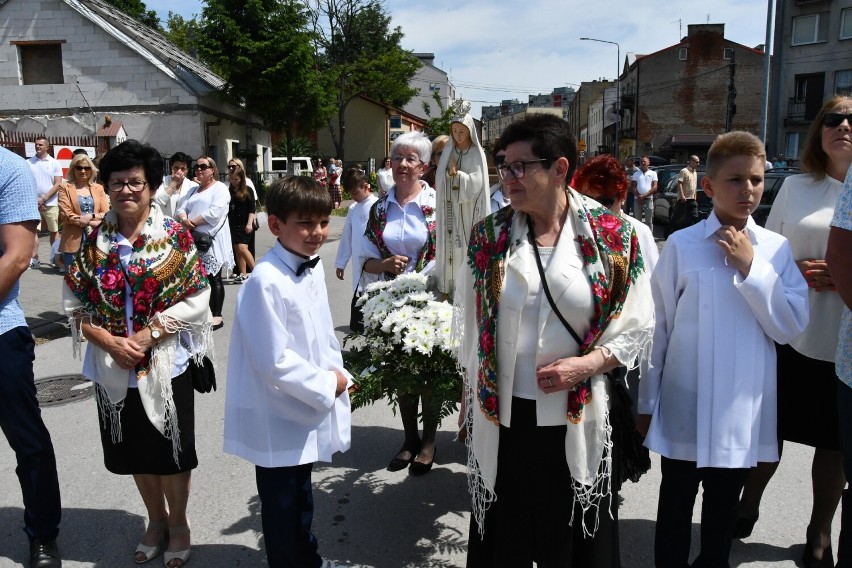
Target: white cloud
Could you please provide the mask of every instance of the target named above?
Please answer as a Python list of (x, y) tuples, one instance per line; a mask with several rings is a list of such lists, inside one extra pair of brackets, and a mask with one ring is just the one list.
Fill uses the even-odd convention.
[[(403, 47), (416, 52), (435, 53), (435, 64), (449, 73), (458, 93), (473, 101), (474, 115), (478, 115), (481, 106), (515, 98), (525, 102), (528, 94), (549, 93), (552, 88), (603, 78), (613, 79), (620, 66), (615, 45), (578, 40), (584, 36), (619, 42), (621, 62), (628, 52), (648, 54), (675, 44), (686, 34), (690, 23), (725, 23), (725, 34), (728, 39), (753, 47), (765, 41), (766, 2), (755, 0), (643, 0), (636, 2), (621, 0), (598, 0), (592, 3), (581, 3), (574, 0), (529, 0), (524, 2), (501, 0), (433, 0), (425, 4), (406, 0), (386, 0), (386, 6), (392, 17), (392, 25), (401, 27), (404, 34)], [(163, 20), (169, 10), (188, 17), (201, 12), (201, 0), (146, 0), (147, 7), (158, 11)]]

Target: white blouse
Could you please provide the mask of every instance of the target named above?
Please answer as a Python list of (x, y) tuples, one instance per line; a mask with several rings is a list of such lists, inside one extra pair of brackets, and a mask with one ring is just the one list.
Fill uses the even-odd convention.
[[(828, 176), (818, 181), (810, 174), (802, 174), (788, 177), (784, 182), (774, 202), (765, 227), (784, 236), (789, 240), (795, 260), (812, 259), (825, 259), (830, 226), (836, 202), (843, 188), (843, 183)], [(808, 288), (810, 311), (810, 322), (806, 330), (789, 344), (800, 353), (813, 359), (834, 362), (838, 340), (841, 317), (844, 304), (839, 294), (834, 291), (817, 292), (814, 288)]]
[(747, 226), (755, 252), (749, 275), (744, 279), (734, 267), (727, 264), (716, 235), (721, 225), (714, 212), (708, 219), (671, 235), (662, 253), (651, 280), (657, 322), (649, 368), (639, 385), (639, 413), (653, 415), (645, 445), (653, 451), (669, 458), (696, 462), (698, 467), (749, 468), (759, 461), (777, 461), (776, 406), (776, 359), (774, 342), (788, 343), (806, 327), (808, 319), (807, 286), (794, 261), (791, 249), (785, 238), (758, 226), (750, 217)]

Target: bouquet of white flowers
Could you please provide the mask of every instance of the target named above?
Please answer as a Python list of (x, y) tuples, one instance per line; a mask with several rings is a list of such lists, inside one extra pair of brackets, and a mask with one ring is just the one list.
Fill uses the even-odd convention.
[(368, 286), (365, 293), (357, 302), (364, 314), (364, 331), (350, 334), (344, 340), (344, 346), (351, 346), (350, 350), (344, 353), (345, 366), (355, 376), (355, 385), (351, 391), (352, 407), (357, 408), (370, 404), (381, 398), (387, 398), (395, 410), (398, 395), (410, 394), (422, 396), (423, 410), (440, 420), (456, 411), (461, 393), (461, 377), (457, 368), (455, 353), (457, 346), (452, 336), (453, 307), (450, 303), (438, 301), (427, 288), (427, 277), (418, 273), (403, 274), (392, 281), (377, 282)]

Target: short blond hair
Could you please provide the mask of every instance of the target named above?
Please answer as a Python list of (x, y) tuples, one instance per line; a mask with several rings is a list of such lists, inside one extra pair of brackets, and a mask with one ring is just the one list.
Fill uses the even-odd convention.
[(69, 165), (66, 179), (72, 183), (77, 183), (77, 179), (76, 166), (82, 162), (87, 162), (91, 168), (91, 173), (88, 181), (91, 183), (97, 178), (98, 170), (90, 157), (86, 154), (79, 154), (73, 157)]
[(751, 156), (760, 160), (763, 164), (766, 160), (766, 153), (764, 144), (758, 137), (751, 133), (743, 131), (734, 131), (717, 136), (710, 148), (706, 160), (706, 175), (712, 180), (727, 160), (737, 156)]

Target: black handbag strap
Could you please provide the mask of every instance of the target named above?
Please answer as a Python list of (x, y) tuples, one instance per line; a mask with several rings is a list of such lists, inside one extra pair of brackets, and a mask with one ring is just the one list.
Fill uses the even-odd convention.
[(582, 341), (579, 336), (565, 319), (557, 307), (553, 299), (548, 286), (535, 237), (533, 226), (531, 219), (527, 216), (528, 232), (528, 239), (532, 245), (537, 266), (544, 293), (553, 311), (568, 332), (578, 345), (582, 347)]

